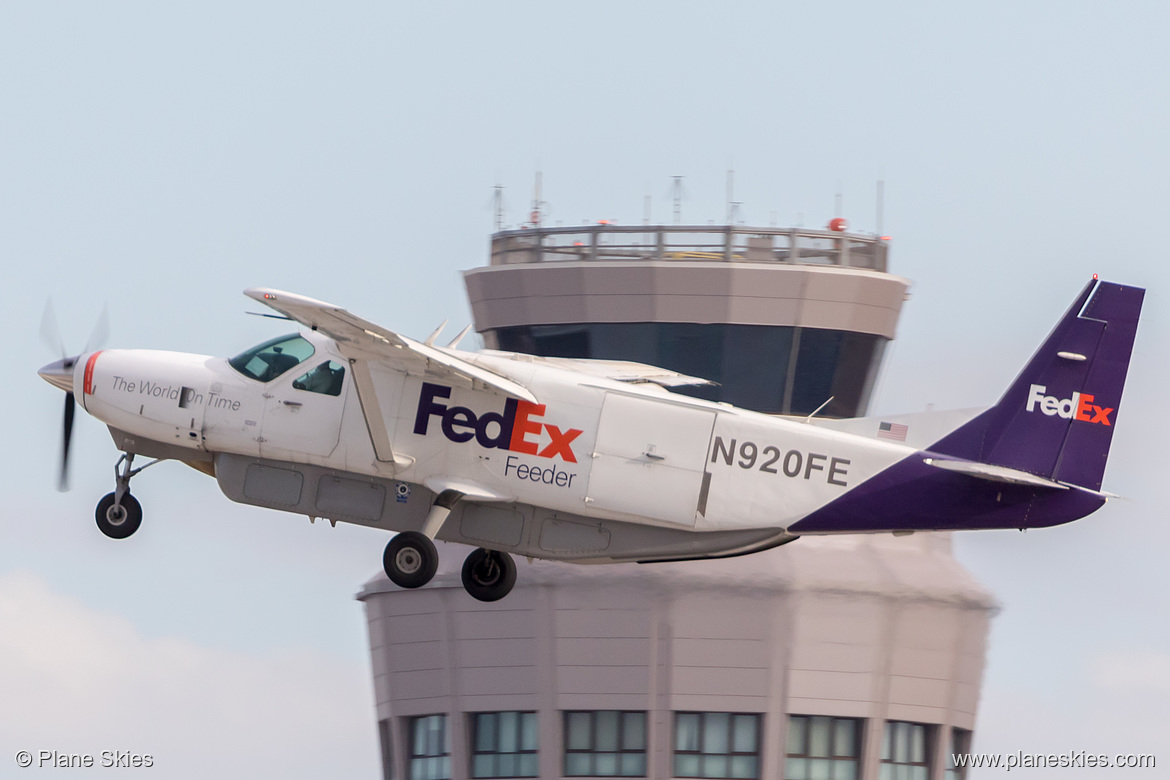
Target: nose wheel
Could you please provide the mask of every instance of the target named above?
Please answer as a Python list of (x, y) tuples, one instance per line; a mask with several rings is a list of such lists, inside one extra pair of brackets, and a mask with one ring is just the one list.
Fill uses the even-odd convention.
[(100, 531), (108, 537), (115, 539), (123, 539), (132, 535), (141, 526), (142, 516), (142, 509), (138, 500), (129, 493), (129, 482), (132, 477), (160, 460), (156, 459), (137, 469), (132, 468), (134, 453), (126, 453), (119, 460), (115, 467), (116, 489), (102, 498), (98, 503), (95, 512), (95, 520)]
[(120, 503), (116, 503), (116, 494), (112, 492), (101, 498), (96, 508), (95, 517), (99, 530), (108, 537), (115, 539), (123, 539), (129, 537), (139, 528), (142, 518), (142, 509), (140, 503), (129, 493), (123, 495)]

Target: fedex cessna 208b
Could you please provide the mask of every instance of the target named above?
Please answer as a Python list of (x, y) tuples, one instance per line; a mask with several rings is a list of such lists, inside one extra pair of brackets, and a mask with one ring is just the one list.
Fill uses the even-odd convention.
[(512, 554), (582, 563), (643, 562), (721, 557), (761, 551), (810, 534), (1044, 527), (1069, 522), (1097, 510), (1109, 496), (1100, 489), (1145, 291), (1093, 278), (997, 404), (984, 410), (842, 420), (780, 418), (671, 393), (667, 388), (706, 381), (637, 363), (536, 357), (495, 351), (467, 352), (408, 339), (325, 302), (268, 288), (245, 292), (308, 330), (274, 339), (230, 359), (161, 351), (103, 350), (64, 359), (42, 368), (39, 375), (66, 392), (66, 453), (75, 396), (87, 412), (107, 425), (120, 451), (115, 490), (98, 502), (96, 524), (109, 537), (126, 538), (139, 527), (143, 511), (129, 490), (135, 456), (179, 460), (214, 477), (227, 497), (238, 502), (395, 531), (382, 556), (386, 574), (402, 588), (424, 586), (437, 570), (435, 539), (472, 545), (461, 574), (468, 593), (485, 602), (505, 597), (516, 580)]

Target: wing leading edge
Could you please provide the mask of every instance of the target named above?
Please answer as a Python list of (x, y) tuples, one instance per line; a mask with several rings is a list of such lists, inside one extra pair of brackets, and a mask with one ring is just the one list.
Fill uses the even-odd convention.
[(386, 422), (378, 401), (369, 367), (370, 362), (380, 363), (401, 372), (418, 376), (438, 377), (450, 384), (475, 389), (490, 389), (508, 396), (535, 403), (537, 399), (527, 388), (515, 381), (464, 360), (449, 352), (395, 333), (332, 304), (304, 296), (268, 288), (248, 288), (245, 295), (302, 324), (335, 340), (341, 353), (350, 361), (359, 398), (378, 461), (407, 466), (411, 459), (393, 454), (386, 431)]

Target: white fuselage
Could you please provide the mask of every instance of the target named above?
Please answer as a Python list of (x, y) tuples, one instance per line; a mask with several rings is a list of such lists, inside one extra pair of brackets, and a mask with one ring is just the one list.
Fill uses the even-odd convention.
[[(915, 451), (903, 444), (872, 439), (669, 393), (654, 385), (621, 383), (548, 366), (524, 356), (497, 353), (458, 353), (461, 358), (525, 385), (539, 401), (538, 405), (489, 390), (472, 390), (370, 364), (371, 377), (394, 459), (378, 459), (349, 364), (327, 336), (305, 332), (314, 355), (267, 383), (246, 377), (222, 358), (142, 350), (110, 350), (81, 356), (73, 389), (88, 413), (123, 433), (190, 451), (193, 459), (206, 459), (208, 453), (227, 453), (302, 464), (422, 485), (435, 492), (453, 488), (480, 502), (514, 502), (582, 516), (699, 531), (763, 528), (783, 529)], [(328, 360), (348, 368), (339, 396), (303, 389), (306, 373)]]

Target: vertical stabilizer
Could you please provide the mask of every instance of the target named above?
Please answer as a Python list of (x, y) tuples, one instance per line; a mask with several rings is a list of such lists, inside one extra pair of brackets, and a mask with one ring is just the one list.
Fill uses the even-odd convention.
[(931, 447), (931, 451), (1023, 471), (1093, 490), (1099, 490), (1116, 421), (1145, 290), (1094, 279), (1081, 293), (997, 404)]

